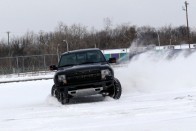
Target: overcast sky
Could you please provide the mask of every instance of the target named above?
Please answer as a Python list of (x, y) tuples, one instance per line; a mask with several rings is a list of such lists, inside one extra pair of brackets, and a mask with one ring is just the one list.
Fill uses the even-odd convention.
[[(167, 25), (177, 26), (186, 24), (185, 15), (185, 11), (182, 10), (185, 0), (0, 0), (0, 38), (6, 36), (5, 32), (10, 31), (12, 36), (13, 35), (17, 36), (25, 33), (28, 31), (32, 31), (37, 32), (41, 30), (46, 31), (54, 31), (55, 27), (57, 27), (58, 23), (62, 22), (68, 25), (77, 24), (81, 24), (91, 28), (92, 26), (96, 29), (102, 29), (104, 24), (103, 19), (107, 17), (111, 19), (114, 27), (119, 24), (128, 23), (139, 26), (148, 25), (155, 27), (159, 27)], [(196, 28), (196, 0), (187, 0), (189, 4), (188, 8), (189, 12), (189, 23), (192, 28)]]

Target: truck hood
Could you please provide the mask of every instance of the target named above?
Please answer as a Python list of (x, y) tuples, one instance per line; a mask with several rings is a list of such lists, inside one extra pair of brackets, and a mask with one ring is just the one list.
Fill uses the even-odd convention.
[(108, 69), (112, 71), (113, 72), (112, 68), (107, 64), (99, 63), (94, 63), (92, 64), (93, 63), (89, 64), (77, 65), (72, 66), (64, 67), (59, 68), (57, 72), (55, 73), (58, 74), (66, 74), (73, 73), (84, 70), (92, 70), (96, 69), (97, 70)]

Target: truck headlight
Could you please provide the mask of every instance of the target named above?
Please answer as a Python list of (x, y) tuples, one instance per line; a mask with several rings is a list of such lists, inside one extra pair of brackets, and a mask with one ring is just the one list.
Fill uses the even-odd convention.
[(66, 76), (67, 75), (58, 75), (58, 80), (59, 82), (63, 82), (65, 85), (67, 83)]
[(101, 70), (101, 75), (102, 79), (106, 79), (106, 76), (111, 76), (111, 71), (108, 69), (104, 69), (106, 70)]

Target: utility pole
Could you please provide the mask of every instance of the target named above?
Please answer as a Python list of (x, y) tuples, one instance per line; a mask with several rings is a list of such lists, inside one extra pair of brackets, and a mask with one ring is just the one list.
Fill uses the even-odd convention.
[(9, 45), (9, 38), (10, 32), (8, 32), (10, 31), (6, 32), (8, 36), (8, 47)]
[(157, 37), (159, 49), (160, 51), (160, 45), (161, 45), (160, 41), (160, 37), (158, 32), (155, 28), (154, 32), (157, 34)]
[(8, 39), (8, 47), (9, 53), (8, 51), (8, 56), (10, 56), (10, 42), (9, 41), (10, 37), (9, 34), (10, 36), (10, 31), (5, 32), (7, 33)]
[(59, 60), (59, 48), (60, 44), (57, 44), (57, 52), (58, 62)]
[(63, 40), (63, 42), (65, 42), (67, 46), (67, 53), (69, 50), (69, 45), (67, 41), (68, 40)]
[(187, 30), (187, 41), (188, 39), (189, 49), (190, 47), (190, 37), (189, 26), (188, 13), (188, 6), (189, 4), (186, 0), (185, 3), (185, 9), (183, 8), (184, 11), (186, 11), (186, 16)]

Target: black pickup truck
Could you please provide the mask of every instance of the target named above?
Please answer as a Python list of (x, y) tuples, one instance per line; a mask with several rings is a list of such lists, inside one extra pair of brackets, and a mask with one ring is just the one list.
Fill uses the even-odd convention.
[(100, 94), (105, 97), (105, 96), (109, 96), (115, 99), (119, 99), (121, 95), (122, 89), (121, 90), (121, 85), (118, 79), (114, 77), (114, 72), (110, 65), (110, 63), (115, 63), (116, 59), (115, 58), (111, 58), (107, 61), (104, 56), (100, 49), (95, 48), (91, 49), (83, 49), (66, 52), (62, 54), (60, 60), (57, 67), (56, 65), (50, 65), (50, 70), (57, 70), (54, 76), (54, 84), (51, 90), (51, 95), (56, 97), (60, 103), (64, 104), (69, 103), (69, 100), (74, 97), (82, 96), (95, 95)]

